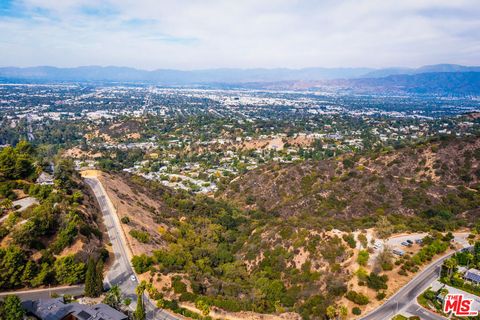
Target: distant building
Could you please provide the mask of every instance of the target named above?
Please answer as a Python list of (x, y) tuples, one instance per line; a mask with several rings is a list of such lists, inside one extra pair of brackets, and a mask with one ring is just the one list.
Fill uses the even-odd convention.
[(51, 299), (29, 300), (22, 303), (23, 308), (27, 311), (27, 315), (31, 315), (41, 320), (126, 320), (129, 318), (126, 315), (116, 310), (105, 304), (99, 304), (91, 306), (74, 303), (65, 304), (62, 298), (57, 298), (55, 299)]
[(464, 275), (464, 279), (467, 281), (469, 281), (477, 285), (480, 284), (480, 270), (479, 270), (472, 268), (468, 270), (467, 270)]
[(44, 185), (54, 185), (53, 176), (45, 172), (42, 172), (39, 176), (36, 181), (37, 184)]

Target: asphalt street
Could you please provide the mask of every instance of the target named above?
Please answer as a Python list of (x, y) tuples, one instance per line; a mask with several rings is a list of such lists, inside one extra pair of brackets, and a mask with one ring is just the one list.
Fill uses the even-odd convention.
[[(128, 245), (122, 230), (121, 223), (110, 200), (109, 199), (103, 187), (97, 178), (91, 177), (84, 179), (92, 189), (96, 197), (103, 215), (106, 228), (111, 242), (114, 255), (114, 263), (110, 268), (106, 276), (106, 286), (119, 285), (123, 295), (132, 299), (131, 307), (135, 309), (137, 297), (135, 293), (135, 289), (138, 284), (137, 280), (131, 280), (131, 276), (135, 274), (130, 263), (131, 256), (128, 250)], [(162, 309), (158, 309), (148, 298), (144, 297), (147, 312), (147, 319), (177, 320), (178, 318)]]
[(0, 292), (0, 298), (1, 298), (7, 295), (12, 294), (16, 295), (22, 300), (46, 299), (50, 298), (52, 294), (77, 296), (84, 293), (84, 285), (75, 285), (73, 286), (69, 286), (49, 288), (28, 290), (20, 291), (4, 292)]
[(447, 319), (428, 311), (417, 304), (416, 301), (417, 296), (427, 289), (434, 280), (438, 277), (444, 260), (450, 257), (453, 253), (443, 257), (431, 264), (425, 269), (413, 278), (407, 285), (402, 288), (382, 305), (362, 318), (362, 320), (380, 320), (389, 319), (402, 310), (404, 310), (413, 315), (418, 315), (421, 319), (432, 320)]

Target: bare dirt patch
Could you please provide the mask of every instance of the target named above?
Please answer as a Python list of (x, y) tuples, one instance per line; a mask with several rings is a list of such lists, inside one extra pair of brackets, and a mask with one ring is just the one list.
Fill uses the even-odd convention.
[[(156, 201), (151, 199), (145, 195), (133, 190), (119, 177), (102, 173), (98, 177), (105, 189), (109, 197), (117, 212), (119, 219), (128, 217), (129, 223), (122, 223), (122, 227), (132, 251), (133, 255), (147, 254), (150, 255), (152, 251), (161, 248), (163, 243), (159, 229), (162, 225), (155, 221), (155, 216), (161, 212), (161, 205)], [(130, 230), (135, 230), (148, 233), (150, 240), (146, 243), (142, 243), (130, 235)]]

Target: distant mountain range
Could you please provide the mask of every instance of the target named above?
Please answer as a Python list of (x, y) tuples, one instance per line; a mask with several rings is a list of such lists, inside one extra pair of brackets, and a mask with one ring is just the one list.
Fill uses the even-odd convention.
[(465, 96), (469, 95), (480, 96), (480, 72), (428, 72), (430, 73), (406, 74), (390, 75), (386, 77), (326, 80), (308, 81), (290, 81), (263, 83), (247, 83), (239, 86), (250, 88), (260, 88), (272, 90), (312, 90), (342, 92), (362, 94), (420, 94), (450, 96)]
[(397, 91), (415, 93), (431, 93), (448, 94), (452, 93), (465, 94), (480, 94), (479, 80), (480, 66), (466, 66), (450, 64), (439, 64), (412, 68), (386, 68), (382, 69), (362, 68), (314, 68), (292, 69), (283, 68), (267, 69), (237, 69), (233, 68), (196, 70), (187, 71), (167, 69), (161, 69), (150, 71), (125, 67), (107, 66), (109, 67), (89, 66), (70, 68), (61, 68), (45, 66), (21, 68), (15, 67), (6, 67), (0, 68), (0, 82), (93, 82), (126, 83), (147, 83), (170, 86), (207, 85), (234, 85), (252, 87), (284, 88), (305, 89), (326, 86), (359, 89), (370, 91), (380, 90)]

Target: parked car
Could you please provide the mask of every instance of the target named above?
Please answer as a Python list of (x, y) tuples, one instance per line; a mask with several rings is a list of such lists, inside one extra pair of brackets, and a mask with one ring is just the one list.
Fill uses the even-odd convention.
[(405, 241), (407, 242), (407, 243), (411, 245), (413, 244), (413, 241), (409, 239)]
[(406, 253), (402, 250), (400, 249), (393, 249), (392, 252), (397, 255), (402, 256)]

